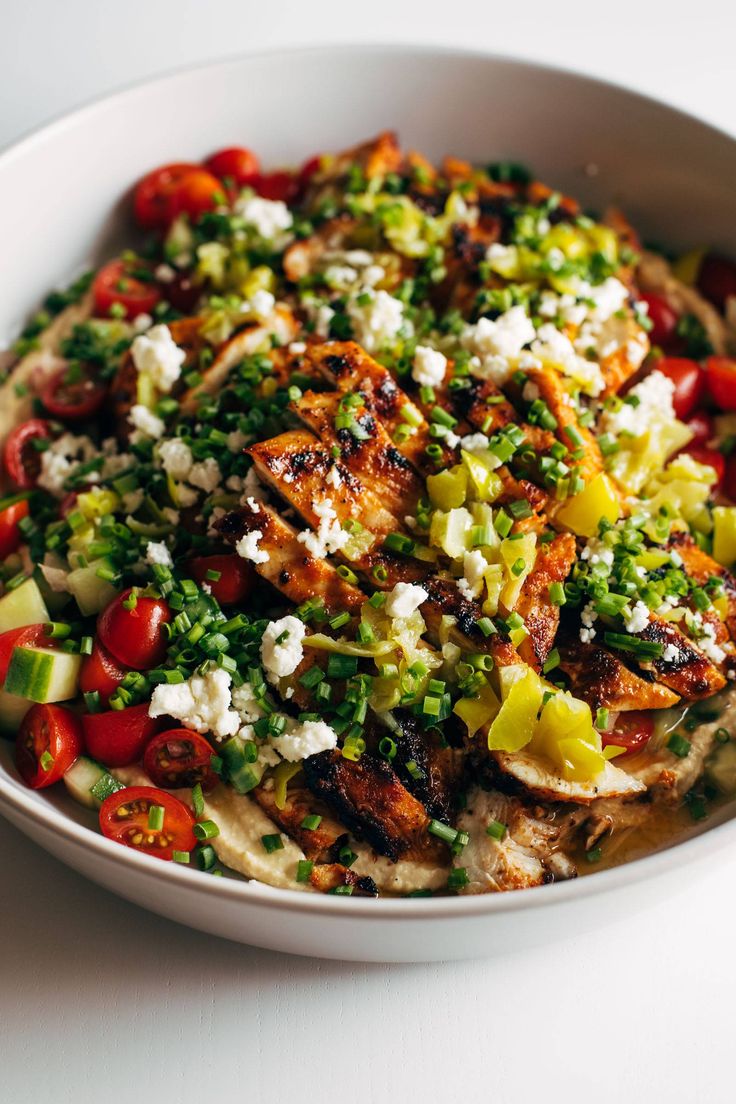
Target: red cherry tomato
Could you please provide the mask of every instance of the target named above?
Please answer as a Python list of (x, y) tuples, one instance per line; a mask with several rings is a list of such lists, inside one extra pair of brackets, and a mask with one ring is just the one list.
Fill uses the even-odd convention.
[(220, 779), (211, 768), (212, 748), (204, 736), (185, 728), (178, 728), (159, 733), (147, 745), (143, 760), (144, 769), (155, 785), (168, 789), (195, 786), (198, 782), (205, 792), (213, 789)]
[(725, 257), (715, 254), (707, 254), (701, 264), (696, 282), (698, 290), (723, 312), (727, 299), (736, 296), (736, 264)]
[[(122, 789), (108, 796), (102, 804), (99, 815), (101, 831), (107, 838), (157, 858), (171, 860), (173, 850), (191, 852), (197, 843), (193, 830), (195, 821), (190, 810), (176, 797), (160, 789), (143, 786), (136, 786)], [(163, 827), (152, 829), (149, 823), (150, 809), (155, 806), (163, 807)]]
[(227, 178), (240, 188), (251, 181), (260, 171), (260, 162), (254, 153), (245, 147), (230, 147), (218, 151), (205, 161), (205, 168), (216, 177), (221, 180)]
[(629, 711), (619, 713), (615, 726), (611, 731), (602, 733), (602, 743), (604, 747), (611, 746), (625, 747), (625, 755), (633, 754), (644, 747), (653, 733), (654, 723), (650, 713), (643, 711)]
[[(200, 585), (206, 584), (210, 587), (214, 597), (220, 605), (231, 605), (242, 601), (251, 592), (255, 575), (252, 566), (240, 556), (231, 554), (197, 557), (190, 562), (190, 569), (193, 577)], [(220, 578), (215, 580), (207, 578), (207, 571), (219, 572)]]
[(136, 186), (134, 194), (134, 213), (137, 224), (146, 229), (166, 229), (176, 216), (172, 213), (171, 198), (179, 183), (189, 173), (200, 170), (200, 166), (192, 163), (172, 163), (157, 168), (142, 178)]
[(706, 361), (705, 368), (707, 376), (707, 384), (711, 395), (719, 407), (724, 410), (736, 410), (736, 359), (723, 356), (711, 356)]
[(46, 647), (53, 646), (53, 641), (47, 637), (44, 631), (44, 624), (41, 623), (8, 630), (0, 635), (0, 687), (4, 684), (14, 647), (26, 645), (34, 646), (39, 645)]
[(85, 746), (89, 755), (110, 767), (125, 766), (140, 760), (146, 745), (161, 727), (160, 720), (148, 716), (148, 702), (120, 710), (113, 710), (92, 714), (84, 714), (81, 719)]
[(284, 170), (278, 170), (264, 174), (260, 174), (249, 182), (260, 196), (273, 201), (280, 200), (286, 203), (293, 201), (297, 197), (300, 187), (298, 177), (292, 172)]
[(223, 200), (223, 190), (222, 183), (214, 176), (202, 168), (185, 174), (171, 193), (171, 211), (174, 218), (181, 214), (186, 214), (192, 221), (196, 221), (201, 215), (214, 209)]
[(685, 419), (685, 423), (694, 435), (691, 444), (707, 444), (715, 435), (715, 429), (713, 419), (707, 412), (700, 410), (692, 414), (689, 418)]
[(673, 402), (676, 417), (682, 419), (687, 418), (700, 404), (705, 392), (705, 375), (700, 365), (695, 361), (690, 359), (677, 357), (665, 357), (657, 361), (654, 367), (673, 381), (675, 388)]
[(49, 379), (40, 396), (45, 408), (53, 417), (70, 421), (78, 421), (90, 418), (99, 411), (104, 401), (107, 389), (105, 384), (85, 369), (62, 368)]
[(126, 609), (123, 603), (131, 599), (132, 587), (118, 595), (100, 615), (97, 628), (100, 642), (120, 663), (137, 670), (149, 669), (161, 663), (165, 659), (167, 643), (161, 626), (171, 620), (171, 611), (163, 600), (137, 595), (133, 609)]
[(10, 479), (20, 488), (29, 489), (35, 487), (41, 468), (40, 452), (32, 443), (39, 439), (49, 439), (51, 435), (48, 422), (41, 419), (31, 419), (16, 427), (7, 437), (3, 453), (4, 466)]
[(174, 309), (184, 314), (191, 314), (202, 294), (202, 288), (185, 275), (179, 275), (173, 280), (163, 285), (163, 293), (165, 298)]
[(129, 273), (130, 266), (119, 259), (110, 262), (98, 271), (93, 284), (93, 295), (97, 314), (107, 317), (113, 306), (123, 306), (127, 318), (133, 318), (140, 314), (150, 314), (161, 299), (160, 289), (153, 283), (149, 283)]
[(83, 751), (80, 722), (76, 715), (60, 705), (48, 704), (36, 704), (31, 707), (21, 723), (16, 742), (16, 764), (25, 784), (34, 789), (44, 788), (58, 781)]
[(9, 505), (0, 511), (0, 559), (4, 559), (17, 549), (24, 540), (18, 524), (29, 512), (29, 506), (26, 498)]
[(80, 670), (79, 685), (81, 693), (98, 692), (103, 705), (107, 706), (110, 697), (126, 676), (128, 669), (118, 664), (114, 658), (102, 645), (99, 641), (95, 640), (91, 654), (84, 657)]
[(716, 471), (717, 478), (716, 485), (720, 486), (725, 476), (726, 468), (726, 460), (722, 453), (716, 449), (711, 449), (706, 446), (693, 443), (685, 447), (684, 452), (691, 456), (696, 461), (701, 464), (708, 465)]
[(728, 497), (732, 502), (736, 502), (736, 453), (728, 457), (726, 461), (726, 467), (724, 476), (721, 487), (722, 493)]
[(648, 317), (652, 323), (652, 329), (649, 335), (653, 344), (666, 347), (675, 334), (678, 317), (665, 298), (655, 293), (644, 293), (640, 297), (648, 306)]

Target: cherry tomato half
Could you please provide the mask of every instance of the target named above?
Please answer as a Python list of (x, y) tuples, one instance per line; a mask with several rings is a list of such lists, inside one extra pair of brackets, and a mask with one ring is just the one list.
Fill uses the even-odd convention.
[(300, 186), (298, 177), (292, 172), (285, 170), (279, 170), (259, 175), (248, 181), (258, 194), (264, 198), (274, 201), (278, 200), (288, 203), (294, 200), (299, 194)]
[(41, 400), (45, 408), (53, 417), (69, 421), (78, 421), (90, 418), (99, 411), (104, 401), (107, 389), (105, 384), (84, 367), (76, 366), (61, 369), (48, 380), (41, 394)]
[(643, 748), (651, 737), (654, 727), (653, 719), (647, 711), (634, 711), (620, 712), (615, 725), (611, 731), (602, 733), (602, 746), (615, 746), (625, 748), (625, 755), (633, 754)]
[(144, 769), (155, 785), (168, 788), (192, 787), (199, 782), (205, 792), (212, 790), (219, 780), (211, 768), (212, 748), (204, 736), (185, 728), (177, 728), (160, 733), (152, 738), (145, 750), (143, 761)]
[(192, 221), (196, 221), (201, 215), (214, 209), (223, 199), (224, 194), (222, 184), (215, 176), (203, 169), (197, 169), (185, 174), (172, 191), (170, 200), (171, 212), (174, 218), (181, 214), (186, 214)]
[(31, 707), (21, 723), (16, 742), (16, 764), (25, 784), (34, 789), (44, 788), (58, 781), (83, 751), (80, 722), (76, 715), (62, 706), (53, 704), (36, 704)]
[(24, 540), (18, 524), (29, 512), (29, 507), (27, 499), (22, 499), (9, 505), (0, 511), (0, 559), (4, 559), (17, 549)]
[(694, 360), (678, 357), (665, 357), (657, 361), (654, 368), (672, 380), (675, 388), (673, 402), (676, 417), (680, 419), (687, 418), (700, 404), (705, 392), (705, 375), (700, 365)]
[(85, 746), (89, 755), (110, 767), (126, 766), (141, 759), (146, 744), (161, 727), (160, 720), (148, 716), (148, 702), (120, 710), (112, 710), (91, 714), (84, 714), (81, 719)]
[(205, 168), (221, 181), (225, 177), (237, 186), (241, 187), (250, 182), (260, 171), (260, 164), (256, 155), (249, 149), (242, 147), (229, 147), (218, 151), (209, 157), (205, 162)]
[[(107, 317), (113, 305), (124, 307), (126, 317), (133, 318), (140, 314), (150, 314), (161, 299), (161, 292), (155, 283), (150, 283), (129, 272), (131, 266), (119, 258), (110, 262), (98, 271), (93, 283), (93, 295), (97, 314)], [(145, 271), (143, 267), (139, 266), (139, 274)]]
[[(99, 815), (101, 832), (108, 838), (157, 858), (171, 860), (173, 850), (190, 852), (197, 845), (193, 830), (195, 821), (191, 811), (176, 797), (160, 789), (143, 786), (136, 786), (122, 789), (108, 796), (102, 804)], [(163, 825), (159, 828), (151, 828), (149, 818), (151, 809), (156, 806), (163, 808)]]
[(166, 229), (176, 216), (172, 213), (171, 198), (173, 193), (180, 182), (188, 173), (199, 170), (201, 166), (191, 163), (172, 163), (157, 168), (142, 178), (136, 186), (134, 194), (134, 213), (137, 224), (146, 229)]
[(705, 256), (700, 266), (696, 282), (698, 290), (710, 301), (723, 312), (727, 299), (736, 296), (736, 263), (720, 255), (710, 253)]
[(666, 347), (675, 335), (678, 317), (665, 298), (655, 293), (643, 293), (640, 297), (648, 306), (647, 316), (652, 323), (652, 329), (649, 334), (651, 342), (655, 345)]
[(24, 489), (30, 489), (35, 486), (41, 470), (41, 454), (32, 442), (41, 439), (49, 439), (51, 435), (48, 423), (42, 419), (30, 419), (15, 428), (7, 437), (3, 453), (3, 462), (8, 475), (15, 485)]
[(715, 428), (713, 420), (710, 414), (702, 410), (699, 410), (690, 415), (684, 422), (694, 435), (691, 444), (707, 444), (715, 435)]
[(181, 274), (163, 286), (163, 293), (164, 297), (174, 309), (184, 314), (194, 313), (196, 305), (202, 294), (202, 287), (185, 274)]
[[(190, 562), (190, 570), (193, 577), (200, 585), (205, 584), (209, 586), (214, 597), (220, 605), (231, 605), (242, 601), (251, 592), (255, 576), (252, 565), (235, 554), (220, 554), (217, 555), (197, 557)], [(208, 571), (220, 573), (219, 579), (214, 580), (207, 577)]]
[(726, 460), (723, 454), (716, 449), (708, 448), (707, 446), (692, 443), (682, 450), (700, 464), (707, 465), (713, 468), (716, 472), (717, 477), (716, 485), (720, 486), (725, 476), (726, 468)]
[(97, 628), (100, 642), (120, 663), (137, 670), (149, 669), (161, 663), (165, 659), (167, 643), (162, 631), (162, 625), (171, 620), (171, 611), (163, 600), (137, 595), (133, 606), (129, 610), (123, 603), (133, 601), (131, 588), (118, 595), (100, 615)]
[(707, 378), (707, 384), (711, 395), (719, 407), (724, 410), (736, 410), (736, 359), (723, 356), (711, 356), (706, 361), (705, 367)]
[(107, 706), (109, 698), (125, 677), (128, 672), (128, 668), (121, 666), (99, 641), (95, 640), (91, 654), (84, 657), (80, 670), (79, 685), (81, 693), (98, 692), (103, 705)]
[(53, 646), (53, 641), (46, 636), (43, 623), (12, 629), (0, 634), (0, 687), (4, 684), (14, 647), (24, 645), (35, 646), (40, 645), (47, 647)]

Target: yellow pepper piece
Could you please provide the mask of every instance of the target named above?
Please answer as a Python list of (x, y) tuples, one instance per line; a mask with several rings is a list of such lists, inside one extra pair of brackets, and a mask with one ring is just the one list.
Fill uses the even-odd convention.
[(467, 548), (468, 539), (472, 523), (472, 516), (466, 508), (460, 507), (447, 512), (437, 511), (433, 514), (430, 529), (430, 544), (441, 549), (448, 556), (452, 559), (462, 559)]
[(467, 726), (467, 735), (472, 738), (476, 732), (491, 721), (498, 713), (501, 707), (499, 700), (489, 683), (485, 682), (481, 688), (477, 698), (461, 698), (456, 702), (453, 711)]
[(137, 377), (136, 386), (136, 399), (137, 403), (145, 406), (150, 409), (155, 405), (157, 398), (156, 389), (151, 377), (147, 372), (139, 372)]
[(469, 491), (473, 492), (474, 497), (483, 502), (491, 502), (497, 499), (502, 490), (502, 481), (495, 471), (480, 456), (461, 450), (462, 461), (467, 471), (469, 482)]
[(246, 299), (251, 298), (258, 290), (263, 290), (274, 293), (276, 286), (276, 278), (274, 273), (271, 269), (264, 265), (259, 265), (250, 272), (241, 285), (242, 292)]
[(544, 685), (537, 674), (530, 667), (525, 675), (513, 683), (502, 705), (489, 730), (488, 737), (488, 750), (498, 750), (512, 753), (520, 750), (528, 744), (533, 736), (545, 690)]
[(604, 769), (605, 762), (602, 752), (600, 736), (593, 726), (591, 710), (586, 703), (566, 692), (555, 694), (544, 706), (532, 743), (531, 751), (549, 758), (567, 781), (583, 781), (592, 779)]
[(484, 577), (487, 592), (486, 597), (483, 603), (483, 613), (490, 616), (495, 616), (498, 611), (500, 597), (503, 584), (503, 566), (500, 564), (492, 564), (485, 570)]
[(592, 537), (597, 536), (600, 519), (605, 518), (613, 524), (621, 517), (621, 508), (618, 496), (610, 479), (605, 473), (598, 473), (580, 493), (566, 500), (557, 513), (557, 520), (577, 536)]
[(120, 497), (112, 490), (100, 488), (93, 488), (89, 491), (80, 493), (77, 498), (77, 507), (87, 520), (93, 520), (113, 512), (120, 504)]
[(437, 508), (446, 511), (463, 506), (466, 498), (468, 479), (468, 472), (462, 465), (456, 465), (450, 469), (428, 477), (427, 481), (427, 489), (432, 505)]
[(579, 738), (564, 738), (558, 742), (558, 748), (562, 777), (568, 781), (592, 781), (604, 769), (606, 761), (601, 751), (597, 750), (594, 746)]
[(296, 775), (300, 772), (302, 768), (299, 762), (293, 763), (282, 761), (275, 769), (273, 774), (274, 784), (274, 801), (278, 809), (284, 809), (286, 802), (288, 782)]
[(504, 566), (504, 574), (505, 582), (500, 593), (500, 603), (509, 611), (513, 610), (518, 599), (523, 583), (533, 569), (536, 557), (536, 533), (524, 533), (519, 539), (504, 539), (501, 543), (499, 550), (501, 560)]
[(736, 560), (736, 507), (729, 507), (717, 506), (712, 510), (714, 527), (713, 538), (713, 556), (717, 561), (725, 566), (730, 567)]

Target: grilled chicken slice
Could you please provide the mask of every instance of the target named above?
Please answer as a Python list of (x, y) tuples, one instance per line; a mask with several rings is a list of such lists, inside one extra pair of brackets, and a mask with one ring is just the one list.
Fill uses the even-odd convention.
[(523, 618), (528, 635), (519, 646), (519, 653), (523, 661), (534, 667), (537, 671), (541, 670), (553, 646), (559, 623), (560, 609), (550, 601), (549, 588), (552, 583), (565, 581), (575, 561), (576, 555), (576, 543), (573, 534), (558, 534), (551, 542), (538, 545), (534, 568), (525, 581), (515, 608)]
[(309, 879), (311, 886), (319, 892), (326, 893), (335, 892), (338, 887), (344, 886), (351, 887), (353, 896), (375, 897), (379, 894), (375, 881), (369, 876), (362, 876), (351, 869), (339, 863), (315, 865), (311, 870)]
[(667, 547), (676, 550), (682, 558), (684, 571), (697, 585), (702, 586), (712, 578), (720, 578), (723, 583), (728, 606), (726, 624), (731, 637), (736, 639), (736, 578), (725, 568), (699, 547), (687, 531), (674, 531), (669, 539)]
[(402, 785), (393, 769), (385, 762), (365, 752), (357, 763), (346, 759), (337, 751), (317, 753), (304, 761), (304, 772), (308, 787), (334, 811), (340, 821), (360, 840), (366, 841), (379, 853), (394, 861), (400, 858), (435, 859), (441, 863), (446, 853), (444, 845), (428, 834), (429, 818), (423, 805)]
[(317, 438), (307, 431), (295, 430), (252, 445), (247, 451), (254, 461), (258, 475), (278, 491), (316, 531), (320, 525), (320, 508), (328, 503), (336, 514), (336, 522), (339, 526), (348, 521), (357, 521), (378, 539), (402, 528), (398, 519), (383, 506), (380, 500), (340, 461), (336, 460)]
[(663, 656), (652, 660), (639, 660), (639, 666), (646, 671), (651, 671), (658, 681), (676, 692), (684, 699), (693, 700), (711, 696), (726, 685), (726, 678), (701, 650), (672, 623), (652, 615), (648, 624), (642, 632), (634, 634), (641, 639), (662, 644), (665, 649), (671, 644), (677, 653), (673, 659), (667, 659)]
[(435, 575), (422, 580), (422, 585), (428, 595), (428, 600), (420, 608), (430, 633), (436, 639), (439, 634), (442, 616), (450, 616), (456, 620), (449, 637), (461, 646), (471, 651), (491, 654), (497, 666), (506, 666), (521, 662), (519, 654), (507, 637), (498, 632), (486, 637), (478, 625), (483, 616), (481, 605), (462, 596), (453, 580), (442, 579)]
[(286, 250), (283, 259), (284, 272), (287, 279), (294, 283), (312, 274), (325, 254), (342, 250), (348, 247), (350, 236), (358, 221), (347, 215), (343, 214), (322, 224), (311, 236), (293, 242)]
[(560, 801), (586, 805), (600, 798), (613, 797), (632, 797), (645, 791), (645, 785), (632, 775), (608, 762), (594, 781), (567, 781), (557, 774), (554, 767), (543, 760), (524, 751), (514, 753), (490, 752), (491, 756), (500, 772), (499, 784), (507, 785), (510, 780), (538, 800), (555, 802)]
[(616, 394), (627, 380), (639, 370), (649, 350), (649, 341), (646, 333), (631, 314), (627, 313), (625, 319), (614, 318), (605, 324), (612, 335), (612, 340), (616, 345), (614, 351), (600, 358), (600, 369), (605, 385), (602, 396)]
[(259, 509), (247, 506), (226, 515), (216, 523), (216, 528), (226, 541), (234, 545), (249, 532), (259, 531), (262, 535), (258, 542), (259, 549), (268, 554), (268, 561), (254, 565), (257, 573), (273, 585), (291, 601), (299, 605), (311, 598), (322, 598), (328, 615), (334, 615), (345, 610), (357, 614), (365, 599), (363, 592), (342, 578), (327, 560), (313, 558), (307, 551), (304, 544), (297, 540), (297, 531), (280, 518), (275, 511), (265, 504), (257, 504)]
[(414, 513), (419, 499), (424, 492), (424, 485), (410, 463), (395, 446), (384, 427), (365, 406), (351, 407), (350, 414), (356, 425), (355, 434), (348, 428), (336, 428), (336, 421), (342, 413), (341, 405), (344, 395), (339, 392), (321, 392), (307, 391), (291, 404), (291, 408), (304, 423), (318, 436), (323, 445), (339, 447), (340, 461), (362, 482), (380, 495), (382, 501), (397, 518)]
[(569, 448), (576, 446), (564, 430), (571, 428), (582, 440), (583, 457), (576, 465), (586, 483), (603, 470), (602, 458), (596, 439), (590, 430), (581, 425), (573, 401), (564, 386), (563, 380), (557, 372), (548, 368), (524, 370), (528, 378), (539, 389), (540, 397), (547, 405), (557, 422), (556, 434), (560, 441)]
[(671, 707), (679, 701), (679, 695), (661, 683), (644, 679), (629, 669), (616, 654), (594, 644), (569, 641), (559, 645), (561, 660), (560, 669), (570, 678), (570, 687), (573, 693), (587, 702), (593, 711), (602, 708), (619, 711), (659, 709)]
[[(325, 806), (317, 800), (308, 789), (291, 784), (287, 791), (284, 807), (280, 808), (276, 805), (275, 791), (260, 785), (250, 794), (262, 809), (279, 828), (290, 836), (302, 849), (307, 859), (326, 863), (332, 856), (332, 849), (346, 834), (345, 828), (330, 816)], [(308, 829), (303, 827), (304, 818), (314, 814), (322, 816), (318, 828)]]
[(529, 444), (539, 453), (547, 453), (555, 440), (555, 436), (550, 431), (523, 422), (512, 404), (494, 382), (462, 376), (463, 386), (449, 389), (448, 394), (450, 398), (452, 411), (456, 417), (465, 419), (474, 429), (479, 430), (490, 436), (509, 425), (517, 425), (522, 429)]
[(447, 823), (453, 818), (454, 801), (462, 769), (462, 753), (448, 746), (442, 746), (436, 733), (422, 731), (416, 719), (411, 714), (398, 711), (394, 714), (400, 726), (400, 737), (396, 739), (397, 753), (391, 764), (405, 786), (424, 806), (431, 817)]
[[(552, 824), (536, 818), (518, 798), (497, 792), (473, 789), (468, 796), (467, 806), (458, 819), (457, 827), (468, 833), (470, 841), (455, 860), (455, 865), (466, 869), (469, 884), (459, 891), (467, 895), (527, 888), (550, 882), (556, 877), (575, 877), (576, 871), (571, 860), (555, 847), (560, 830)], [(501, 839), (489, 834), (487, 830), (493, 824), (507, 828)]]

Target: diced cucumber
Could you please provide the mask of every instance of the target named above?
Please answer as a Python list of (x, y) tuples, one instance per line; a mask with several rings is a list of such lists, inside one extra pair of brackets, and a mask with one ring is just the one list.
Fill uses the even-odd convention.
[(10, 694), (18, 695), (40, 703), (63, 701), (75, 697), (77, 693), (79, 673), (82, 660), (82, 656), (48, 648), (32, 646), (17, 646), (13, 649), (5, 683), (5, 690)]
[(49, 613), (38, 586), (33, 578), (29, 578), (17, 587), (5, 594), (0, 600), (0, 633), (33, 624), (48, 622), (50, 618)]
[(99, 808), (106, 797), (124, 787), (122, 783), (118, 782), (102, 765), (82, 755), (64, 774), (63, 780), (71, 796), (80, 804), (90, 808)]
[(8, 693), (0, 689), (0, 735), (15, 738), (21, 722), (33, 703), (27, 698)]
[(88, 616), (98, 613), (108, 605), (116, 596), (118, 592), (107, 580), (100, 578), (97, 574), (98, 569), (110, 566), (107, 560), (99, 559), (85, 567), (77, 568), (68, 575), (67, 584), (76, 601), (83, 616)]
[(37, 585), (41, 594), (43, 600), (52, 618), (61, 613), (71, 600), (71, 595), (66, 591), (54, 591), (45, 578), (39, 566), (36, 566), (33, 574), (33, 578)]

